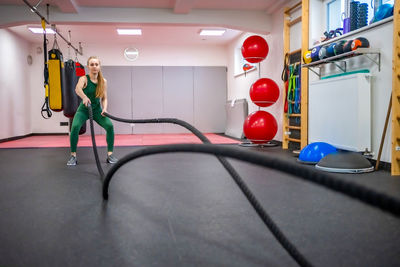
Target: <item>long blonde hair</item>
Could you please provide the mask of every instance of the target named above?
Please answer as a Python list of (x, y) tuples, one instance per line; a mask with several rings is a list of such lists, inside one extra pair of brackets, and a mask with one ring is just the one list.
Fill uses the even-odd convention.
[[(103, 98), (104, 96), (104, 78), (101, 71), (101, 67), (98, 73), (97, 81), (96, 92), (96, 97), (99, 98)], [(100, 67), (101, 65), (99, 58), (96, 56), (90, 56), (87, 61), (87, 65), (89, 66), (89, 64), (90, 60), (95, 59), (97, 59), (99, 62)]]

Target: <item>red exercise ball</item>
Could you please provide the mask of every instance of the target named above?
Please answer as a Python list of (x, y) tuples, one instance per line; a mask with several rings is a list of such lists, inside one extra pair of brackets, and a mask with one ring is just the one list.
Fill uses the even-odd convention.
[(245, 60), (251, 63), (256, 63), (260, 62), (266, 58), (268, 54), (269, 50), (269, 48), (268, 44), (265, 39), (259, 36), (255, 35), (248, 37), (244, 42), (241, 48), (242, 55)]
[(267, 78), (262, 78), (253, 83), (250, 89), (250, 97), (253, 103), (260, 107), (265, 107), (270, 106), (276, 102), (278, 100), (279, 96), (279, 88), (277, 84), (271, 79)]
[(265, 143), (273, 139), (277, 132), (277, 122), (273, 115), (265, 111), (257, 111), (250, 114), (246, 119), (243, 126), (243, 130), (246, 137), (254, 143)]

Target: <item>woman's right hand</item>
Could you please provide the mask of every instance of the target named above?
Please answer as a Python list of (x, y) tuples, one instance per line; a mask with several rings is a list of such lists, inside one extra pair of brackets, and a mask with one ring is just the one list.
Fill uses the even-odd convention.
[(88, 104), (91, 104), (91, 102), (89, 98), (87, 97), (86, 96), (83, 100), (83, 103), (87, 108)]

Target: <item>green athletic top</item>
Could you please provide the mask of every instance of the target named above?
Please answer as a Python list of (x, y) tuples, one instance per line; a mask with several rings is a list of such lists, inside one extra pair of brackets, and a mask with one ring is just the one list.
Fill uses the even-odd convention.
[[(90, 79), (89, 75), (86, 75), (87, 79), (87, 85), (84, 89), (84, 92), (86, 96), (90, 99), (91, 105), (93, 110), (101, 108), (100, 103), (100, 98), (96, 98), (96, 90), (97, 84), (93, 83)], [(82, 101), (79, 107), (79, 109), (85, 108), (86, 109), (87, 109), (85, 105), (83, 103), (83, 101)]]

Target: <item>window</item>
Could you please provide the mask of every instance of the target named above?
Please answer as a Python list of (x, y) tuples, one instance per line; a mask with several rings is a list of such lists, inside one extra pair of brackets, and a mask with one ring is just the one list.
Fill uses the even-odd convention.
[[(351, 0), (325, 0), (326, 10), (326, 15), (327, 27), (326, 31), (334, 30), (338, 28), (343, 28), (343, 22), (344, 18), (351, 16), (350, 11), (350, 6)], [(393, 5), (394, 0), (356, 0), (360, 4), (367, 5), (367, 25), (371, 21), (374, 16), (374, 5), (376, 8), (380, 5), (386, 3), (392, 3)], [(359, 21), (359, 18), (356, 18), (355, 21)]]
[(394, 5), (394, 0), (382, 0), (382, 4), (388, 3)]
[(256, 69), (257, 67), (256, 63), (250, 63), (245, 60), (242, 55), (241, 48), (242, 47), (237, 47), (236, 49), (235, 47), (234, 62), (234, 76), (237, 76)]
[(341, 0), (334, 0), (332, 1), (328, 1), (327, 4), (327, 27), (326, 31), (329, 32), (330, 30), (334, 30), (342, 27), (342, 19), (341, 21), (342, 7)]

